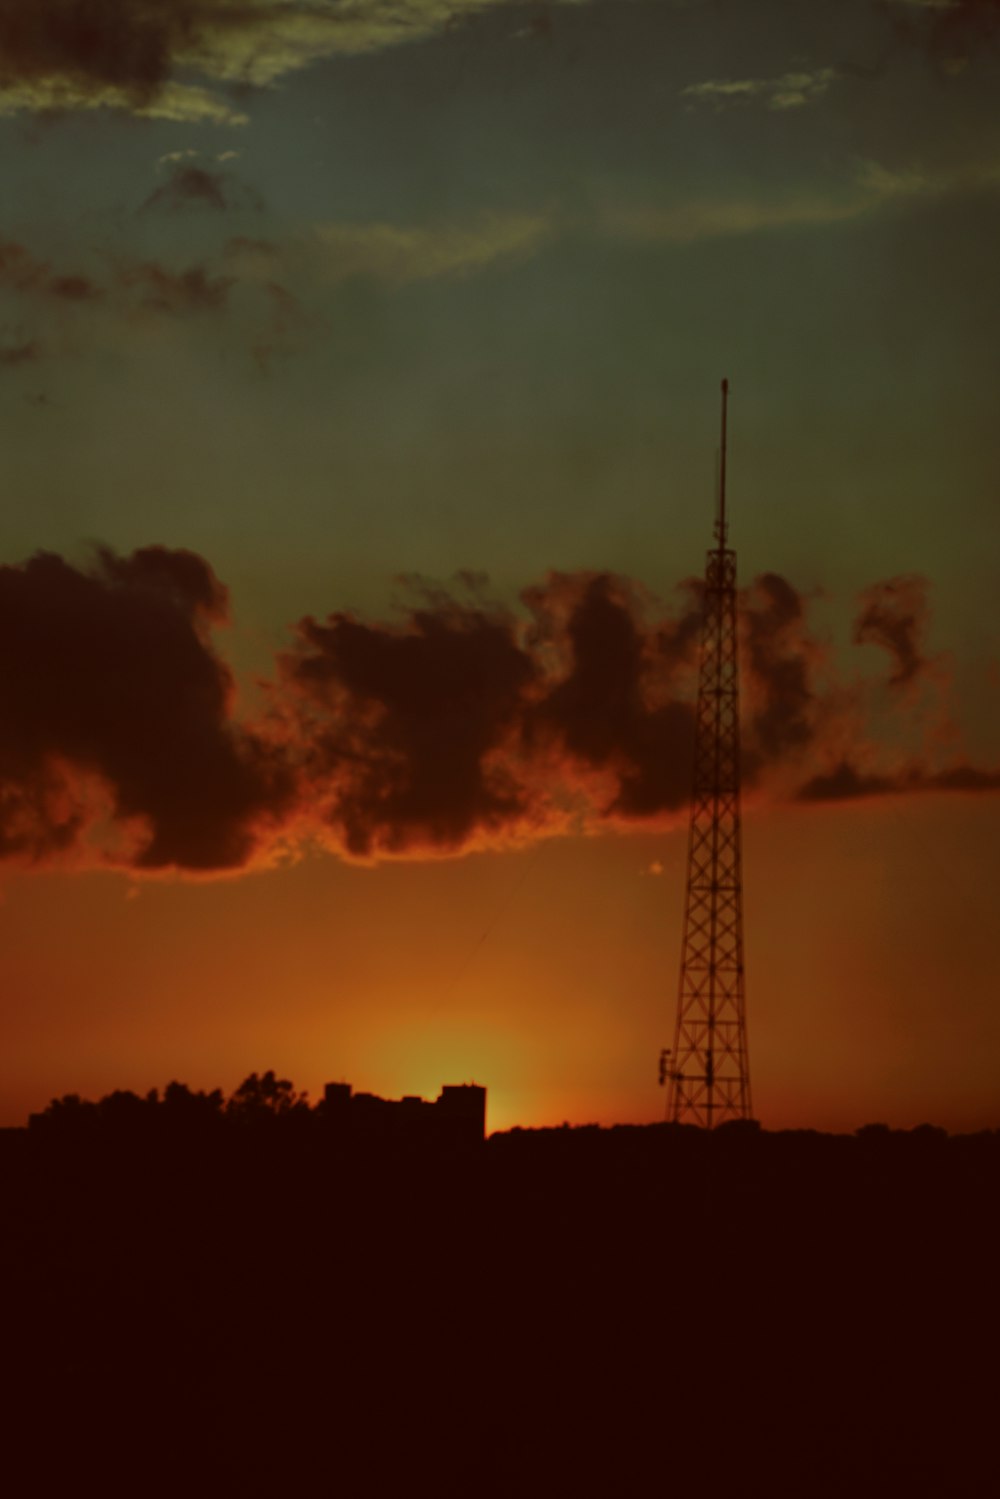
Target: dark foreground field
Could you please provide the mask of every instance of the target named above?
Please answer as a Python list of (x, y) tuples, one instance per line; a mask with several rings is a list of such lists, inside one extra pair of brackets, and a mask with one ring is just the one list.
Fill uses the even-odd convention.
[(8, 1494), (568, 1495), (978, 1495), (996, 1492), (1000, 1366), (998, 1343), (1000, 1132), (952, 1139), (932, 1130), (839, 1137), (727, 1127), (712, 1134), (662, 1127), (521, 1132), (492, 1137), (481, 1149), (350, 1149), (310, 1130), (213, 1131), (140, 1142), (123, 1133), (46, 1139), (9, 1131), (3, 1142), (6, 1440), (2, 1460)]

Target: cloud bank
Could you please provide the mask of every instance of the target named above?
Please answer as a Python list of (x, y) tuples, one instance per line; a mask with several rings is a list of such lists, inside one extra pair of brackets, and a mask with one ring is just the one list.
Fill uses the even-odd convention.
[[(476, 579), (450, 590), (421, 586), (403, 615), (387, 623), (340, 612), (299, 620), (265, 687), (266, 708), (251, 722), (236, 715), (234, 680), (215, 642), (229, 612), (227, 593), (206, 561), (193, 553), (150, 545), (124, 557), (103, 549), (85, 566), (46, 552), (0, 570), (0, 683), (5, 709), (0, 728), (0, 859), (22, 866), (114, 867), (140, 874), (225, 874), (266, 865), (317, 846), (351, 860), (442, 857), (560, 834), (671, 825), (684, 817), (691, 774), (701, 588), (691, 580), (672, 611), (631, 580), (603, 573), (552, 574), (524, 591), (515, 610), (489, 602)], [(889, 667), (872, 677), (845, 681), (835, 673), (829, 650), (810, 633), (805, 599), (784, 577), (765, 573), (742, 595), (744, 782), (751, 797), (814, 802), (944, 790), (978, 793), (1000, 789), (1000, 770), (955, 757), (942, 764), (927, 745), (900, 750), (902, 740), (866, 727), (865, 706), (873, 695), (889, 698), (910, 728), (917, 690), (935, 669), (922, 644), (927, 602), (921, 579), (890, 579), (861, 595), (854, 636), (887, 654)]]

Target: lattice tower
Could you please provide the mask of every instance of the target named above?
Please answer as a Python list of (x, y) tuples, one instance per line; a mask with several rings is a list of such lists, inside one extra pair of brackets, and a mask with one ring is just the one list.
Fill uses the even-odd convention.
[(727, 1120), (752, 1116), (746, 1030), (742, 906), (739, 698), (735, 552), (727, 547), (726, 464), (728, 381), (722, 381), (722, 432), (718, 515), (715, 525), (716, 544), (707, 554), (683, 936), (675, 1035), (672, 1051), (661, 1054), (661, 1082), (669, 1082), (667, 1118), (710, 1128)]

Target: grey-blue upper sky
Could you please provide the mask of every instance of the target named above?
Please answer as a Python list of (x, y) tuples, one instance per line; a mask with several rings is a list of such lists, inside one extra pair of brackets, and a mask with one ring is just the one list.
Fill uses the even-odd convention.
[[(984, 33), (991, 5), (730, 3), (557, 5), (363, 4), (102, 6), (109, 33), (81, 50), (72, 33), (73, 0), (30, 6), (45, 35), (0, 28), (0, 161), (7, 197), (0, 264), (0, 377), (7, 406), (5, 553), (12, 561), (41, 544), (65, 551), (95, 537), (125, 547), (154, 539), (201, 549), (234, 590), (237, 618), (269, 644), (302, 611), (383, 603), (394, 573), (487, 569), (501, 590), (516, 589), (548, 567), (614, 567), (665, 592), (699, 563), (711, 493), (718, 376), (732, 378), (734, 522), (745, 571), (771, 567), (848, 598), (871, 578), (915, 570), (932, 576), (940, 627), (956, 646), (975, 636), (991, 595), (996, 529), (994, 410), (1000, 162), (997, 52)], [(138, 46), (132, 87), (126, 41), (148, 37), (147, 15), (160, 48)]]

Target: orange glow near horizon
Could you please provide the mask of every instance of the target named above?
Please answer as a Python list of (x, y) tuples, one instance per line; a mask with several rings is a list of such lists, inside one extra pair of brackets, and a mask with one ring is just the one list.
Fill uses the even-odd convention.
[[(656, 1084), (657, 1052), (672, 1039), (685, 853), (684, 836), (635, 835), (546, 843), (527, 853), (361, 870), (323, 861), (216, 885), (144, 884), (135, 896), (118, 876), (47, 876), (8, 881), (0, 981), (7, 999), (7, 1049), (13, 1065), (2, 1122), (15, 1125), (65, 1091), (95, 1097), (119, 1087), (142, 1092), (173, 1079), (230, 1092), (247, 1073), (272, 1067), (317, 1098), (330, 1079), (387, 1097), (436, 1096), (443, 1084), (476, 1081), (488, 1089), (488, 1127), (652, 1121), (662, 1118), (666, 1099)], [(998, 1100), (992, 1062), (1000, 1042), (991, 946), (992, 888), (984, 875), (1000, 832), (1000, 806), (994, 799), (949, 797), (755, 812), (746, 820), (745, 851), (749, 1042), (755, 1110), (765, 1126), (852, 1129), (875, 1118), (904, 1127), (928, 1120), (956, 1130), (996, 1125)]]

